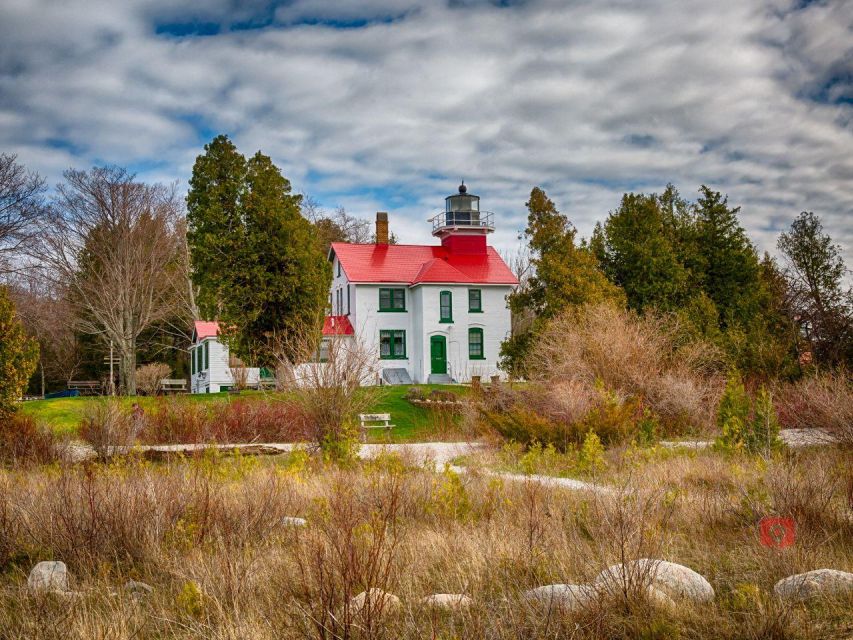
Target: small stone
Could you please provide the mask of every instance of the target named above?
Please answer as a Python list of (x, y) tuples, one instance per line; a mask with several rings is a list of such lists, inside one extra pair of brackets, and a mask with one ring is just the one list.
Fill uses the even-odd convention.
[(774, 588), (774, 592), (777, 597), (786, 600), (802, 601), (821, 596), (833, 597), (853, 593), (853, 573), (830, 569), (819, 569), (800, 574), (792, 575), (777, 582)]
[(368, 606), (373, 607), (374, 611), (380, 611), (384, 614), (398, 609), (403, 605), (397, 596), (377, 588), (372, 588), (368, 591), (359, 593), (350, 600), (350, 606), (355, 612), (360, 613)]
[(529, 601), (535, 601), (548, 606), (552, 606), (569, 611), (574, 611), (588, 604), (598, 596), (596, 589), (589, 585), (559, 584), (553, 584), (535, 588), (524, 592), (523, 597)]
[(153, 587), (141, 581), (129, 580), (124, 585), (124, 591), (130, 594), (131, 597), (135, 599), (139, 599), (151, 594), (154, 590)]
[(594, 579), (594, 584), (610, 592), (621, 591), (627, 581), (630, 586), (639, 586), (643, 583), (653, 586), (671, 598), (688, 600), (699, 603), (711, 602), (714, 598), (714, 591), (712, 586), (702, 575), (683, 565), (666, 561), (646, 558), (630, 562), (625, 565), (615, 564), (603, 571)]
[(35, 565), (29, 574), (27, 582), (28, 588), (32, 591), (42, 593), (52, 591), (66, 592), (69, 589), (67, 568), (64, 562), (58, 561), (42, 561)]
[(288, 517), (282, 517), (282, 525), (288, 527), (306, 527), (308, 523), (306, 519), (298, 517)]
[(457, 594), (437, 593), (425, 597), (419, 602), (424, 606), (452, 610), (458, 610), (470, 607), (473, 603), (473, 598), (464, 594)]

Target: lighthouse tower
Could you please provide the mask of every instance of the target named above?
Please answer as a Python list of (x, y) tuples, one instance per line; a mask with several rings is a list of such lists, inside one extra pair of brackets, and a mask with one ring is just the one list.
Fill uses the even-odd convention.
[(487, 253), (486, 236), (494, 231), (493, 212), (480, 210), (480, 196), (468, 193), (463, 180), (458, 189), (458, 193), (446, 197), (445, 210), (430, 218), (433, 236), (441, 239), (442, 245), (451, 255), (481, 255)]

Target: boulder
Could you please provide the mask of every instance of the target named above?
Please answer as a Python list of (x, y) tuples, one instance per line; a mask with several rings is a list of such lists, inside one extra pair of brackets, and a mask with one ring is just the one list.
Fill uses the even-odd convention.
[(597, 590), (589, 585), (559, 584), (552, 584), (538, 587), (524, 592), (523, 596), (527, 601), (537, 602), (550, 607), (554, 607), (570, 611), (576, 610), (588, 604), (598, 596)]
[(350, 608), (359, 614), (368, 606), (372, 606), (375, 610), (381, 607), (381, 612), (385, 614), (400, 608), (402, 603), (399, 598), (378, 588), (372, 588), (369, 590), (358, 594), (350, 600)]
[(436, 593), (425, 597), (420, 601), (423, 606), (451, 610), (458, 610), (470, 607), (473, 603), (473, 599), (467, 595), (461, 594)]
[(281, 522), (283, 526), (292, 527), (304, 527), (308, 524), (306, 519), (298, 517), (291, 517), (283, 517)]
[(64, 592), (69, 590), (67, 567), (64, 562), (58, 561), (42, 561), (35, 565), (29, 574), (27, 582), (28, 587), (31, 591), (39, 593), (52, 592)]
[(688, 600), (699, 603), (706, 603), (714, 600), (714, 588), (702, 575), (683, 565), (656, 559), (640, 559), (629, 563), (613, 565), (600, 573), (593, 583), (608, 592), (620, 591), (626, 582), (639, 587), (644, 583), (653, 586), (671, 598)]
[(802, 601), (821, 596), (839, 596), (853, 593), (853, 573), (830, 569), (819, 569), (800, 574), (792, 575), (777, 582), (774, 588), (775, 595), (784, 600)]

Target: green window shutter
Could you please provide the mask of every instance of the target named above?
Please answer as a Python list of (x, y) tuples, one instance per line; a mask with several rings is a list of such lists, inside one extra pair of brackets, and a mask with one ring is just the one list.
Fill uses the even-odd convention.
[(479, 289), (468, 289), (469, 305), (469, 312), (482, 312), (482, 291)]
[(449, 291), (440, 291), (440, 322), (447, 323), (453, 322), (452, 313), (452, 293)]
[(209, 369), (209, 342), (205, 342), (204, 345), (204, 368), (205, 370)]
[(480, 328), (469, 328), (469, 359), (485, 359), (484, 350), (484, 345), (483, 330)]

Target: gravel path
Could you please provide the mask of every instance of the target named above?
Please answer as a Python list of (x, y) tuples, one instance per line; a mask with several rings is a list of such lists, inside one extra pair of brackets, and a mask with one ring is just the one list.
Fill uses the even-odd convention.
[[(790, 447), (800, 447), (826, 445), (836, 443), (837, 439), (830, 433), (823, 429), (814, 428), (812, 429), (784, 429), (780, 431), (780, 436), (783, 442)], [(665, 447), (674, 448), (705, 449), (713, 445), (713, 441), (707, 440), (686, 440), (684, 441), (662, 441), (660, 444)]]

